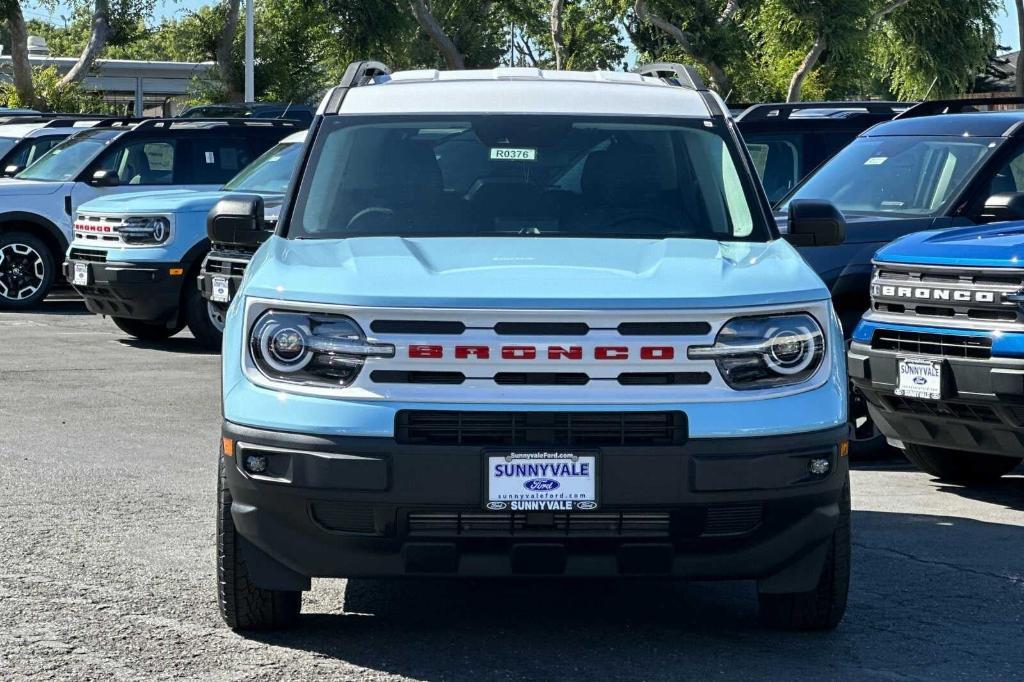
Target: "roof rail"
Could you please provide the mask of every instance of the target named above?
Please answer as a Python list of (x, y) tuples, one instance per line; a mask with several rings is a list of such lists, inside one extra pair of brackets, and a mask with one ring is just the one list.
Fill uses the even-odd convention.
[(183, 127), (200, 127), (193, 124), (211, 123), (233, 127), (289, 127), (298, 128), (300, 123), (290, 119), (268, 118), (255, 118), (227, 117), (225, 118), (146, 118), (139, 120), (135, 130), (158, 127), (162, 128)]
[(633, 71), (643, 76), (649, 76), (660, 79), (670, 84), (698, 91), (708, 90), (697, 71), (692, 66), (669, 62), (657, 62), (639, 66)]
[(894, 115), (899, 114), (899, 109), (913, 107), (915, 103), (888, 101), (831, 101), (823, 102), (766, 103), (752, 105), (737, 116), (737, 121), (751, 122), (772, 119), (776, 120), (789, 118), (798, 111), (814, 109), (835, 110), (863, 109), (865, 113)]
[(350, 63), (345, 72), (339, 85), (331, 89), (325, 108), (325, 113), (337, 113), (340, 109), (345, 96), (349, 89), (369, 85), (376, 83), (378, 78), (390, 76), (391, 70), (386, 64), (376, 61), (364, 60)]
[(976, 96), (959, 99), (943, 99), (931, 100), (922, 102), (895, 117), (899, 119), (913, 118), (952, 113), (977, 112), (976, 105), (996, 106), (1001, 105), (1024, 105), (1024, 97), (1015, 96), (987, 97)]

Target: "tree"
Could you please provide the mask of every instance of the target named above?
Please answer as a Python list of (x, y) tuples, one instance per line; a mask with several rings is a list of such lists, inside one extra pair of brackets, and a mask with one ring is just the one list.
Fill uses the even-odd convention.
[(435, 45), (445, 61), (448, 68), (460, 70), (466, 68), (465, 59), (459, 48), (448, 35), (426, 5), (425, 0), (409, 0), (410, 8), (414, 17), (421, 28)]
[(554, 68), (560, 71), (563, 67), (563, 55), (564, 51), (563, 34), (563, 15), (565, 4), (564, 0), (552, 0), (550, 8), (550, 22), (549, 20), (552, 49), (554, 56)]
[(215, 58), (222, 82), (224, 83), (229, 101), (238, 102), (244, 100), (244, 82), (240, 82), (239, 73), (234, 60), (234, 47), (238, 33), (240, 0), (224, 0), (219, 13), (222, 18), (223, 24), (217, 38), (215, 49)]
[(33, 107), (38, 105), (33, 83), (31, 66), (28, 55), (27, 40), (28, 34), (24, 17), (19, 0), (1, 0), (0, 5), (3, 9), (5, 19), (10, 36), (10, 44), (14, 89), (19, 100), (25, 106)]
[(87, 74), (98, 55), (105, 48), (110, 32), (110, 9), (108, 0), (95, 0), (90, 37), (78, 60), (60, 81), (62, 85), (80, 82)]

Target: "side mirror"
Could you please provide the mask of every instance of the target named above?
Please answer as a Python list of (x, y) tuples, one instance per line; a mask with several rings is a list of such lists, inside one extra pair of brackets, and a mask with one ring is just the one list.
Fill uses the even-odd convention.
[(995, 193), (986, 200), (980, 216), (980, 222), (995, 222), (1017, 220), (1024, 220), (1024, 193), (1018, 192)]
[(94, 172), (89, 184), (98, 187), (117, 187), (120, 183), (120, 179), (117, 173), (111, 170), (99, 170)]
[(793, 246), (834, 246), (845, 242), (846, 225), (845, 219), (841, 213), (831, 202), (823, 200), (794, 200), (789, 203), (788, 222), (788, 233), (783, 235)]
[(19, 165), (10, 165), (5, 167), (3, 171), (3, 177), (13, 177), (22, 171), (26, 167)]
[(207, 232), (209, 240), (214, 243), (248, 246), (257, 246), (268, 238), (264, 216), (264, 199), (257, 195), (229, 195), (218, 201), (207, 215)]

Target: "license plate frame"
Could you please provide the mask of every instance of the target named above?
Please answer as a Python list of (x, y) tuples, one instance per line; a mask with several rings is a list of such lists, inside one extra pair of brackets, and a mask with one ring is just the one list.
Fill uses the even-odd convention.
[(942, 399), (945, 373), (942, 360), (937, 360), (932, 358), (910, 357), (898, 357), (896, 370), (897, 370), (895, 394), (901, 397), (938, 401)]
[[(561, 448), (519, 448), (521, 449), (484, 450), (481, 457), (481, 505), (484, 510), (495, 512), (588, 512), (600, 509), (601, 453), (594, 449), (580, 450)], [(496, 464), (536, 466), (531, 473), (499, 477), (505, 479), (496, 487), (491, 484), (496, 480), (495, 469)], [(533, 488), (524, 487), (530, 481), (537, 481)], [(544, 489), (552, 481), (557, 484), (552, 488)]]
[(89, 267), (88, 263), (82, 262), (74, 262), (72, 265), (72, 284), (78, 286), (87, 286), (89, 283)]
[(218, 277), (216, 276), (211, 278), (211, 301), (221, 303), (229, 303), (231, 299), (230, 286), (230, 280), (226, 277)]

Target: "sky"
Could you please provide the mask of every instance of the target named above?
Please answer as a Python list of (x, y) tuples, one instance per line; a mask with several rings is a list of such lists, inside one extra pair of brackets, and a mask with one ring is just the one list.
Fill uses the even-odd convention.
[[(1003, 0), (1003, 10), (996, 15), (997, 22), (999, 26), (999, 43), (1015, 50), (1020, 48), (1016, 25), (1017, 21), (1014, 0)], [(156, 19), (174, 16), (185, 11), (192, 10), (206, 4), (212, 4), (207, 0), (157, 0), (156, 7)], [(47, 19), (52, 16), (55, 22), (59, 21), (62, 14), (69, 14), (68, 4), (58, 4), (56, 11), (51, 15), (44, 9), (40, 7), (27, 7), (25, 13), (29, 19)]]

